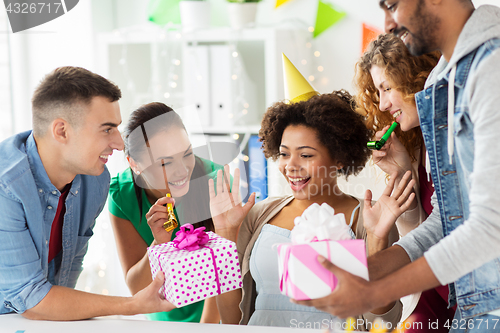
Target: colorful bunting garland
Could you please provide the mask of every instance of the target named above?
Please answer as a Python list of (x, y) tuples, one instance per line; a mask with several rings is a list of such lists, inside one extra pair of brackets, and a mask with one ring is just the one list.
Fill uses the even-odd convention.
[[(176, 24), (181, 24), (180, 19), (179, 2), (182, 0), (150, 0), (148, 7), (148, 19), (153, 22), (160, 25), (164, 25), (170, 22)], [(313, 35), (314, 39), (346, 16), (346, 12), (336, 9), (332, 4), (319, 0)], [(382, 32), (376, 28), (363, 23), (362, 40), (362, 54), (366, 51), (370, 42), (376, 38)], [(276, 0), (275, 5), (275, 9), (290, 1), (291, 0)]]
[(148, 7), (148, 19), (154, 23), (162, 26), (170, 22), (176, 24), (181, 24), (180, 15), (179, 4), (180, 0), (150, 0)]
[(291, 0), (276, 0), (275, 7), (275, 9), (284, 4), (290, 1)]
[(362, 55), (367, 50), (369, 45), (371, 41), (375, 40), (375, 39), (383, 32), (378, 29), (363, 23), (362, 40)]
[(317, 15), (314, 29), (313, 38), (315, 38), (323, 32), (342, 19), (346, 14), (345, 12), (337, 10), (331, 4), (323, 2), (322, 0), (318, 0), (318, 6)]

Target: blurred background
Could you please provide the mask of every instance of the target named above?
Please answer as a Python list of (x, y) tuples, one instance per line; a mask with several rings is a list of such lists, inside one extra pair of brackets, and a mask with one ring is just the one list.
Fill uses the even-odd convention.
[[(43, 76), (59, 66), (81, 66), (111, 79), (121, 88), (123, 97), (120, 101), (123, 124), (127, 122), (130, 111), (147, 102), (159, 101), (171, 106), (184, 118), (194, 146), (216, 147), (218, 142), (231, 142), (237, 145), (238, 153), (220, 157), (224, 162), (247, 170), (242, 185), (244, 193), (257, 192), (260, 200), (270, 195), (286, 193), (287, 187), (272, 161), (266, 161), (261, 151), (257, 136), (262, 115), (272, 103), (284, 99), (281, 53), (285, 54), (321, 94), (344, 88), (355, 95), (352, 86), (354, 66), (367, 44), (383, 30), (384, 15), (376, 0), (264, 0), (242, 4), (224, 0), (190, 1), (184, 0), (82, 0), (75, 7), (57, 19), (25, 31), (12, 33), (6, 11), (0, 9), (0, 141), (20, 131), (31, 129), (31, 95)], [(129, 295), (116, 252), (106, 206), (97, 222), (77, 288), (95, 293), (115, 295)], [(385, 176), (369, 162), (359, 176), (338, 182), (344, 191), (362, 198), (366, 189), (372, 189), (376, 200), (385, 184)], [(112, 176), (127, 167), (123, 154), (116, 151), (107, 163)], [(491, 4), (500, 6), (500, 0), (473, 0), (474, 5)]]

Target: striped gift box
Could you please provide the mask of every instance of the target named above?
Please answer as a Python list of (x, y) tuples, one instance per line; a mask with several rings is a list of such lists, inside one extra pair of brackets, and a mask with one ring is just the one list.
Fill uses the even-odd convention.
[(334, 274), (323, 267), (317, 260), (317, 256), (321, 255), (327, 258), (335, 265), (351, 273), (367, 280), (369, 279), (367, 264), (365, 245), (364, 240), (344, 240), (340, 241), (318, 241), (305, 244), (298, 244), (286, 243), (277, 245), (279, 266), (280, 284), (281, 293), (297, 300), (305, 300), (319, 298), (329, 295), (335, 288), (337, 284), (337, 279)]

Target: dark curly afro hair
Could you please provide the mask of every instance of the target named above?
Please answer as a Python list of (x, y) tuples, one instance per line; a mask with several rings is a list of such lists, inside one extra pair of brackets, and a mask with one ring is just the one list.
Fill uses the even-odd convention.
[(342, 164), (343, 168), (337, 171), (346, 176), (358, 174), (363, 168), (371, 155), (370, 150), (366, 146), (372, 135), (371, 131), (366, 128), (362, 117), (353, 110), (353, 98), (347, 91), (341, 90), (316, 96), (306, 101), (289, 104), (285, 102), (278, 102), (269, 107), (263, 118), (259, 135), (266, 158), (276, 160), (279, 156), (279, 149), (284, 130), (291, 125), (303, 125), (315, 130), (318, 139), (328, 150), (332, 159)]

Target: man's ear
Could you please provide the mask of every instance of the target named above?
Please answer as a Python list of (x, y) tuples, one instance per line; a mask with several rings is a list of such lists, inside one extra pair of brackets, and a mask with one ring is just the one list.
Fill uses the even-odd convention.
[(139, 167), (135, 161), (130, 156), (126, 156), (126, 158), (131, 168), (136, 175), (140, 175), (141, 173), (141, 171)]
[(69, 125), (67, 121), (63, 119), (59, 118), (56, 118), (51, 124), (50, 130), (51, 134), (55, 140), (61, 143), (66, 143), (68, 140), (68, 135)]

